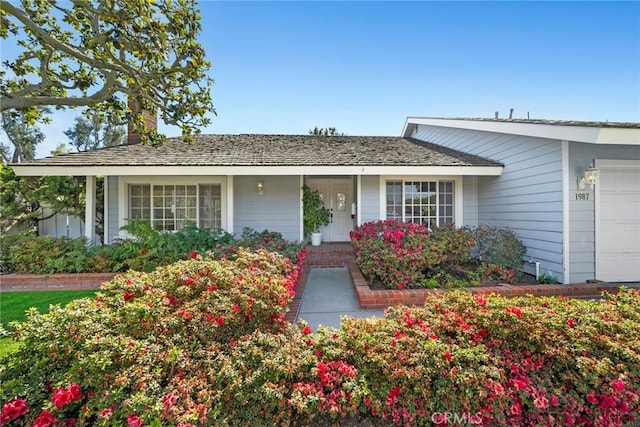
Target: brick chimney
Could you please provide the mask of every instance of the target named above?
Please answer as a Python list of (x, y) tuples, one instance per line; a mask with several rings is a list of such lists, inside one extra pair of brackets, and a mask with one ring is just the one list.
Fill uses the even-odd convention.
[[(144, 110), (142, 113), (144, 122), (144, 126), (148, 129), (157, 129), (157, 116), (148, 110)], [(134, 128), (131, 123), (128, 124), (127, 141), (127, 145), (132, 145), (139, 144), (141, 140), (140, 134), (136, 133)], [(129, 100), (128, 105), (134, 114), (137, 110), (137, 106), (133, 101)]]

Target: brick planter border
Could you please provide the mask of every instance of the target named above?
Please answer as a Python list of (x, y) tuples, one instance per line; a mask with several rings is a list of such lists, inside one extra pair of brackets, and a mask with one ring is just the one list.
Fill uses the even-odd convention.
[[(463, 288), (474, 294), (485, 294), (494, 293), (509, 297), (522, 296), (529, 294), (536, 296), (563, 296), (577, 298), (600, 298), (602, 291), (616, 292), (620, 286), (604, 282), (594, 282), (594, 283), (550, 285), (552, 284), (520, 285), (501, 284), (490, 286)], [(435, 289), (385, 290), (372, 290), (363, 276), (359, 268), (354, 260), (350, 260), (347, 264), (351, 275), (352, 281), (361, 309), (381, 309), (396, 305), (419, 306), (424, 304), (427, 295), (443, 291)]]
[(78, 273), (74, 274), (50, 274), (46, 275), (26, 274), (14, 274), (0, 275), (0, 292), (19, 291), (27, 291), (31, 290), (35, 291), (50, 290), (85, 290), (99, 289), (103, 282), (108, 281), (115, 277), (117, 273)]

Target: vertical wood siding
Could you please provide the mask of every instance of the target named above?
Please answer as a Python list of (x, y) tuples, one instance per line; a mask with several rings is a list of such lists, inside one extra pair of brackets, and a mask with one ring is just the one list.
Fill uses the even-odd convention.
[[(300, 176), (267, 176), (263, 177), (249, 176), (234, 176), (234, 228), (236, 236), (241, 235), (243, 227), (248, 227), (258, 231), (268, 230), (280, 232), (287, 239), (293, 241), (300, 240), (300, 206), (301, 202), (300, 195)], [(262, 197), (257, 194), (256, 181), (263, 180), (265, 188)]]
[[(527, 248), (526, 260), (541, 262), (542, 272), (548, 272), (563, 281), (562, 232), (562, 154), (560, 141), (487, 132), (419, 125), (414, 136), (415, 138), (458, 150), (482, 156), (503, 163), (505, 167), (502, 175), (497, 177), (477, 177), (477, 224), (485, 224), (509, 228), (515, 232)], [(469, 194), (465, 190), (465, 199), (472, 207)], [(471, 221), (469, 214), (465, 209), (464, 221)], [(469, 181), (465, 179), (465, 189)]]

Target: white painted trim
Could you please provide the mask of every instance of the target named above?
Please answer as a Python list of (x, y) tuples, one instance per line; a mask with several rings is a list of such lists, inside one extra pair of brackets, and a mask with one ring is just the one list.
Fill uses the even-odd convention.
[(108, 187), (109, 176), (103, 176), (104, 182), (103, 188), (104, 194), (103, 193), (104, 198), (103, 205), (104, 209), (103, 214), (103, 240), (105, 244), (109, 244), (109, 229), (108, 225), (109, 217), (108, 213), (109, 209), (109, 202), (108, 204), (109, 196), (109, 185)]
[(303, 207), (303, 191), (302, 187), (304, 186), (304, 175), (300, 175), (299, 178), (299, 209), (300, 217), (299, 230), (300, 242), (304, 242), (305, 237), (304, 234), (304, 225), (303, 220), (304, 222), (303, 214), (304, 216)]
[(379, 178), (379, 219), (383, 220), (387, 220), (386, 199), (386, 183), (387, 177), (381, 175)]
[(356, 181), (356, 225), (359, 226), (362, 224), (362, 216), (361, 212), (362, 200), (362, 176), (357, 174)]
[(295, 175), (387, 175), (416, 176), (466, 175), (497, 176), (502, 175), (503, 166), (357, 166), (55, 166), (51, 165), (31, 166), (14, 165), (13, 168), (17, 176), (56, 176), (99, 175), (126, 176), (176, 176), (180, 177), (197, 176), (263, 175), (268, 176)]
[(231, 174), (226, 177), (226, 187), (223, 183), (221, 188), (226, 188), (222, 195), (222, 200), (226, 200), (227, 208), (221, 210), (223, 215), (221, 219), (223, 227), (228, 232), (232, 234), (234, 233), (234, 178)]
[(563, 252), (562, 256), (563, 262), (563, 284), (571, 283), (570, 254), (570, 209), (569, 196), (570, 192), (569, 187), (570, 180), (569, 163), (569, 141), (563, 140), (561, 144), (562, 156), (562, 232)]
[(92, 245), (95, 243), (95, 225), (96, 203), (96, 177), (92, 175), (88, 175), (86, 178), (85, 213), (85, 230), (84, 235)]
[(532, 123), (486, 120), (460, 119), (443, 119), (408, 117), (404, 126), (402, 136), (409, 137), (411, 125), (422, 125), (511, 134), (559, 140), (564, 140), (598, 144), (640, 145), (640, 128), (605, 127), (555, 124)]

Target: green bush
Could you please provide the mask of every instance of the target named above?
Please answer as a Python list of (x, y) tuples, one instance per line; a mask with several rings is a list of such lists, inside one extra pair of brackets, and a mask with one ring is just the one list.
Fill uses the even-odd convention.
[(488, 225), (482, 225), (471, 229), (476, 241), (476, 245), (472, 252), (472, 257), (476, 258), (486, 263), (496, 264), (505, 267), (517, 270), (521, 270), (523, 263), (523, 258), (526, 252), (526, 248), (512, 230)]
[(269, 231), (258, 232), (250, 229), (245, 229), (240, 239), (235, 239), (233, 235), (223, 230), (200, 229), (193, 225), (189, 225), (174, 233), (166, 231), (153, 230), (148, 223), (136, 221), (122, 228), (132, 236), (104, 246), (87, 246), (85, 239), (76, 239), (26, 236), (4, 237), (2, 243), (8, 244), (8, 250), (3, 249), (0, 253), (1, 267), (4, 272), (44, 274), (90, 272), (121, 272), (132, 270), (149, 272), (158, 267), (189, 258), (194, 254), (203, 254), (207, 252), (210, 256), (233, 259), (241, 248), (252, 250), (264, 249), (278, 252), (290, 258), (294, 263), (298, 262), (298, 254), (305, 245), (295, 242), (287, 242), (280, 233)]
[(45, 274), (66, 272), (73, 273), (85, 272), (90, 270), (90, 258), (86, 249), (86, 243), (84, 239), (55, 238), (48, 236), (38, 236), (33, 238), (20, 240), (9, 247), (8, 253), (9, 259), (7, 263), (17, 273)]

